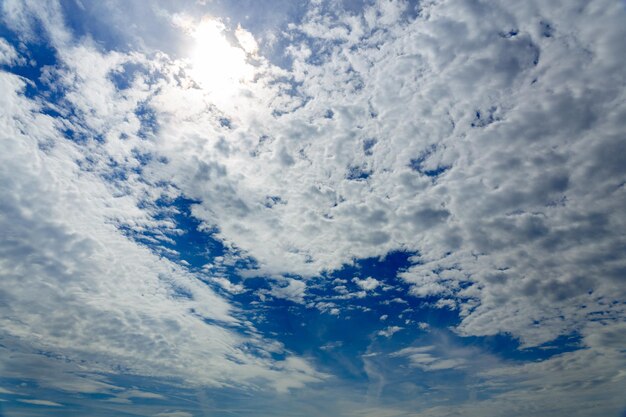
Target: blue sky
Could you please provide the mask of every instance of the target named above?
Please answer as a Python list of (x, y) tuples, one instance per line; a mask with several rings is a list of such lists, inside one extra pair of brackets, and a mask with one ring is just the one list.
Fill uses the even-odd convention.
[(626, 237), (626, 72), (625, 3), (607, 0), (557, 2), (350, 0), (282, 1), (170, 1), (0, 0), (0, 416), (351, 416), (358, 417), (529, 416), (624, 416), (626, 412)]

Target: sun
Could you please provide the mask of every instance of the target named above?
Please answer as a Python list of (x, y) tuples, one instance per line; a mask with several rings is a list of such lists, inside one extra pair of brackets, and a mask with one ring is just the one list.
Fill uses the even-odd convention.
[(216, 98), (226, 99), (236, 94), (244, 84), (251, 81), (254, 75), (254, 67), (248, 63), (247, 57), (256, 53), (257, 45), (251, 34), (240, 27), (235, 31), (235, 36), (239, 45), (233, 45), (226, 36), (226, 27), (220, 20), (205, 18), (191, 31), (194, 44), (189, 57), (190, 63), (190, 75), (201, 87)]

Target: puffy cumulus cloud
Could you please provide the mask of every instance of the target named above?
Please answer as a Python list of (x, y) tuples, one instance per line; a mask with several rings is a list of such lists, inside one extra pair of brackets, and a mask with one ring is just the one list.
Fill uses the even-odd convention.
[[(464, 318), (457, 331), (467, 335), (515, 334), (528, 346), (541, 344), (560, 334), (579, 331), (591, 315), (602, 312), (623, 317), (623, 305), (611, 303), (624, 297), (624, 217), (619, 209), (624, 205), (624, 98), (622, 60), (624, 49), (621, 4), (601, 0), (590, 3), (547, 4), (533, 1), (517, 8), (505, 2), (423, 2), (413, 19), (405, 2), (374, 2), (361, 13), (327, 13), (323, 7), (311, 7), (304, 25), (292, 25), (288, 31), (296, 40), (289, 49), (294, 64), (288, 73), (266, 64), (257, 68), (259, 76), (228, 110), (211, 109), (198, 94), (165, 88), (150, 103), (162, 122), (155, 143), (170, 163), (151, 173), (158, 178), (172, 178), (185, 194), (199, 201), (193, 214), (219, 230), (219, 236), (257, 259), (260, 273), (314, 275), (363, 257), (379, 256), (396, 249), (415, 251), (414, 265), (402, 274), (416, 297), (446, 297), (439, 307), (458, 308)], [(226, 128), (218, 122), (226, 117)]]
[(362, 289), (362, 290), (369, 291), (376, 290), (374, 289), (378, 288), (381, 283), (377, 280), (376, 279), (371, 277), (367, 277), (366, 279), (361, 280), (355, 277), (352, 281)]
[(377, 332), (377, 335), (380, 336), (388, 338), (392, 337), (394, 334), (404, 329), (402, 328), (404, 327), (396, 326), (388, 326), (388, 327)]
[(273, 296), (278, 298), (287, 299), (297, 303), (303, 303), (306, 292), (306, 284), (299, 280), (288, 278), (285, 283), (278, 283), (273, 286), (269, 293)]
[[(273, 378), (288, 373), (295, 385), (318, 377), (308, 366), (291, 361), (279, 365), (241, 351), (242, 337), (224, 327), (203, 323), (198, 316), (239, 326), (229, 305), (183, 270), (122, 237), (115, 226), (164, 227), (137, 204), (182, 195), (196, 201), (191, 212), (228, 245), (256, 259), (258, 269), (242, 274), (309, 277), (364, 257), (379, 257), (394, 249), (415, 252), (411, 267), (401, 273), (413, 296), (443, 298), (438, 307), (459, 309), (462, 320), (456, 330), (463, 335), (513, 334), (526, 346), (538, 345), (566, 333), (581, 332), (585, 349), (518, 369), (524, 373), (518, 415), (552, 365), (561, 369), (568, 360), (583, 375), (582, 362), (602, 358), (595, 374), (604, 381), (621, 360), (616, 351), (602, 352), (599, 346), (620, 342), (612, 323), (624, 319), (626, 222), (622, 209), (626, 202), (625, 96), (623, 4), (609, 0), (519, 3), (460, 1), (422, 2), (412, 15), (407, 1), (370, 2), (362, 11), (330, 13), (321, 4), (310, 7), (304, 24), (286, 28), (292, 67), (282, 70), (260, 57), (253, 63), (254, 76), (230, 93), (230, 99), (218, 108), (185, 63), (161, 53), (150, 55), (100, 51), (88, 42), (70, 43), (57, 7), (7, 1), (3, 4), (14, 29), (28, 34), (31, 11), (47, 28), (61, 63), (43, 75), (62, 92), (61, 119), (47, 117), (19, 94), (19, 78), (3, 75), (5, 137), (3, 208), (10, 244), (3, 246), (7, 279), (2, 283), (5, 332), (72, 352), (136, 358), (145, 346), (152, 352), (132, 364), (131, 370), (166, 369), (176, 374), (183, 368), (204, 381), (253, 376)], [(305, 284), (291, 278), (272, 288), (273, 295), (303, 299)], [(70, 127), (84, 136), (97, 132), (101, 140), (80, 145), (60, 140), (58, 130)], [(196, 351), (200, 341), (211, 344), (211, 353)], [(122, 167), (128, 178), (115, 178), (113, 167)], [(417, 362), (424, 367), (439, 360), (432, 356)], [(253, 45), (241, 31), (240, 47)], [(588, 324), (597, 316), (607, 329)], [(607, 386), (600, 384), (584, 392), (598, 393)], [(63, 312), (53, 308), (62, 301), (69, 307)], [(36, 312), (26, 310), (26, 302), (39, 306)], [(223, 29), (237, 38), (237, 27)], [(162, 14), (172, 26), (174, 14)], [(119, 338), (120, 328), (133, 339)], [(224, 357), (236, 359), (224, 367)]]

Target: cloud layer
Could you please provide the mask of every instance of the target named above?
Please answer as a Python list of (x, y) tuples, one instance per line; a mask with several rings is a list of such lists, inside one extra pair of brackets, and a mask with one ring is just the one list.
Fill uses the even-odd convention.
[[(303, 355), (295, 355), (248, 320), (268, 297), (339, 316), (345, 301), (391, 294), (386, 304), (415, 300), (459, 314), (452, 330), (459, 337), (510, 335), (524, 348), (539, 347), (562, 336), (579, 336), (579, 348), (536, 363), (506, 362), (481, 353), (477, 362), (466, 350), (428, 344), (373, 351), (410, 330), (428, 332), (428, 326), (382, 319), (362, 364), (382, 404), (384, 386), (398, 376), (388, 366), (400, 360), (412, 373), (463, 372), (491, 397), (468, 405), (463, 415), (491, 415), (507, 406), (515, 416), (557, 412), (535, 388), (543, 384), (573, 405), (558, 412), (583, 415), (575, 401), (601, 401), (600, 411), (619, 409), (618, 389), (624, 385), (623, 322), (625, 318), (626, 182), (626, 48), (623, 3), (605, 0), (514, 4), (503, 1), (372, 1), (352, 10), (335, 2), (311, 2), (293, 23), (267, 12), (267, 19), (281, 24), (279, 31), (250, 23), (250, 32), (233, 21), (193, 13), (198, 5), (173, 8), (154, 1), (140, 30), (129, 26), (115, 35), (129, 42), (115, 49), (113, 39), (79, 31), (66, 4), (3, 1), (3, 23), (15, 36), (14, 42), (0, 38), (1, 144), (0, 326), (6, 355), (23, 359), (46, 352), (54, 362), (65, 359), (73, 365), (53, 365), (71, 381), (89, 371), (86, 392), (115, 392), (97, 373), (173, 378), (197, 387), (272, 387), (280, 392), (327, 380), (327, 373)], [(229, 251), (218, 263), (231, 274), (214, 275), (181, 261), (176, 237), (185, 233), (170, 215), (180, 197), (191, 201), (191, 216)], [(325, 282), (324, 277), (363, 258), (382, 258), (395, 251), (410, 253), (409, 265), (393, 277), (367, 275)], [(222, 82), (207, 81), (220, 52), (233, 66)], [(94, 28), (143, 14), (134, 4), (126, 15), (99, 13)], [(421, 415), (454, 415), (448, 405), (430, 402)], [(28, 47), (47, 44), (50, 64), (37, 63)], [(262, 277), (271, 284), (258, 291), (245, 287), (245, 278)], [(256, 291), (256, 305), (239, 305), (232, 298)], [(221, 50), (203, 48), (202, 35), (219, 37)], [(312, 282), (332, 293), (319, 298), (307, 289)], [(23, 398), (25, 403), (58, 406), (55, 401)], [(162, 27), (169, 41), (147, 41)], [(21, 372), (5, 361), (2, 366), (14, 379)], [(375, 406), (352, 415), (383, 415)], [(63, 390), (63, 383), (47, 378), (50, 387)], [(30, 80), (22, 76), (27, 68), (38, 73)], [(213, 29), (210, 35), (196, 29), (204, 24)], [(190, 415), (185, 411), (169, 411), (160, 415)], [(132, 237), (150, 235), (150, 244)], [(31, 369), (21, 377), (38, 379)], [(387, 283), (399, 277), (404, 287)], [(348, 393), (346, 403), (360, 403)]]

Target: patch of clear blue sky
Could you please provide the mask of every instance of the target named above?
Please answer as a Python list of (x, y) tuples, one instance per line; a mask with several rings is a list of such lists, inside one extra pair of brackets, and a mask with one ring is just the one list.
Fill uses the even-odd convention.
[(46, 95), (48, 99), (54, 99), (55, 97), (47, 84), (40, 79), (43, 68), (47, 66), (53, 66), (58, 63), (56, 52), (48, 43), (44, 41), (42, 29), (35, 25), (36, 37), (32, 40), (23, 41), (17, 34), (0, 23), (0, 36), (8, 41), (28, 61), (21, 64), (12, 66), (2, 65), (0, 67), (1, 68), (31, 81), (26, 86), (25, 94), (29, 97), (32, 98), (38, 95)]
[[(258, 291), (271, 289), (270, 282), (266, 277), (242, 278), (239, 271), (248, 272), (256, 267), (254, 260), (231, 253), (215, 235), (218, 231), (202, 231), (198, 220), (191, 216), (190, 206), (195, 202), (182, 198), (171, 203), (177, 209), (172, 217), (183, 234), (171, 236), (175, 242), (165, 245), (179, 254), (174, 261), (186, 261), (192, 269), (198, 270), (207, 263), (213, 263), (216, 257), (230, 256), (237, 261), (223, 268), (220, 273), (234, 283), (243, 284), (247, 292), (228, 296), (239, 306), (248, 313), (260, 332), (266, 336), (281, 341), (291, 352), (316, 358), (321, 364), (349, 378), (364, 378), (361, 355), (366, 353), (374, 338), (378, 338), (378, 346), (387, 353), (414, 345), (421, 340), (428, 342), (428, 332), (418, 327), (416, 323), (427, 323), (430, 327), (446, 333), (458, 345), (475, 347), (508, 360), (529, 361), (546, 359), (556, 354), (577, 349), (579, 338), (576, 334), (561, 337), (541, 347), (520, 350), (518, 341), (506, 334), (484, 337), (459, 337), (448, 329), (459, 324), (461, 319), (457, 310), (433, 307), (440, 297), (419, 297), (407, 296), (410, 285), (398, 277), (398, 273), (410, 266), (413, 253), (393, 252), (381, 258), (356, 259), (353, 264), (345, 265), (339, 270), (326, 272), (307, 281), (307, 293), (304, 304), (281, 298), (267, 297), (265, 301), (259, 302)], [(334, 279), (346, 280), (343, 284), (351, 294), (362, 290), (352, 279), (365, 279), (370, 276), (393, 289), (384, 292), (379, 288), (362, 298), (338, 299)], [(317, 302), (334, 302), (341, 313), (337, 316), (306, 305)], [(389, 339), (377, 337), (375, 333), (388, 326), (404, 327)], [(330, 343), (336, 345), (331, 349), (321, 349)], [(399, 297), (406, 303), (392, 302)], [(383, 321), (379, 320), (384, 314), (389, 317)], [(353, 369), (361, 369), (355, 375)]]

